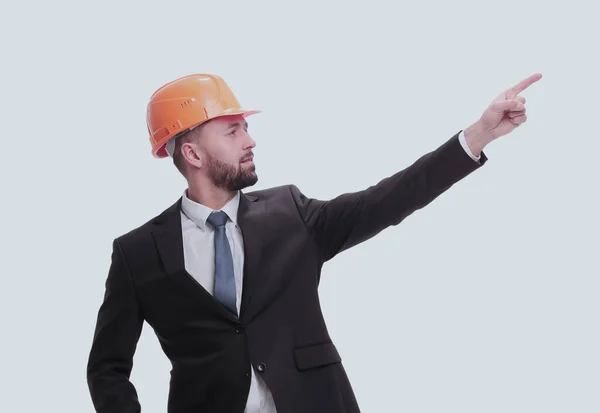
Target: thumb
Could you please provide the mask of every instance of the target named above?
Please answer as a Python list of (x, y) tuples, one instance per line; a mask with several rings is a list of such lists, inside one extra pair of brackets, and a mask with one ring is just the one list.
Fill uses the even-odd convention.
[(492, 112), (497, 113), (502, 113), (508, 111), (516, 111), (523, 110), (524, 106), (519, 100), (515, 99), (499, 101), (493, 103), (490, 108)]

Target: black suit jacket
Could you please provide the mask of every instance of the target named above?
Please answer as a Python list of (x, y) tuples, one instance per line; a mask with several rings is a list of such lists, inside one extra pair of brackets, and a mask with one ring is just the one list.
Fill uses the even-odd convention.
[(328, 201), (307, 198), (293, 185), (284, 186), (242, 194), (238, 218), (245, 245), (244, 282), (240, 318), (233, 316), (187, 273), (184, 263), (179, 200), (151, 221), (115, 239), (104, 298), (99, 311), (87, 368), (87, 378), (92, 399), (97, 413), (140, 413), (140, 406), (134, 386), (129, 380), (133, 357), (144, 320), (153, 328), (166, 355), (172, 363), (168, 413), (243, 413), (250, 385), (250, 365), (255, 365), (272, 392), (278, 413), (357, 413), (359, 408), (337, 350), (328, 333), (319, 303), (318, 289), (322, 265), (337, 254), (372, 237), (388, 227), (398, 224), (413, 212), (425, 206), (457, 182), (484, 164), (487, 159), (483, 153), (479, 164), (469, 157), (458, 142), (458, 133), (434, 151), (427, 153), (407, 168), (362, 191), (344, 194)]

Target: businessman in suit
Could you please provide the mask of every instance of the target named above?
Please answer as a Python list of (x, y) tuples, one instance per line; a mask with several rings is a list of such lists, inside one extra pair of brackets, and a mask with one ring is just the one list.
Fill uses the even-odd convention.
[(526, 121), (525, 99), (518, 94), (542, 77), (536, 73), (498, 96), (477, 121), (402, 170), (361, 191), (343, 194), (327, 201), (307, 197), (294, 184), (251, 192), (242, 191), (258, 182), (252, 153), (256, 142), (248, 135), (246, 117), (257, 112), (243, 109), (223, 79), (213, 75), (192, 75), (173, 81), (155, 92), (148, 106), (147, 123), (154, 157), (170, 157), (189, 185), (177, 201), (153, 219), (113, 240), (111, 261), (87, 365), (87, 380), (95, 411), (102, 413), (133, 413), (142, 411), (135, 387), (129, 379), (133, 365), (132, 360), (144, 321), (152, 327), (164, 352), (172, 364), (168, 402), (168, 413), (356, 413), (360, 410), (338, 353), (329, 335), (319, 303), (318, 288), (323, 264), (344, 250), (365, 241), (430, 203), (454, 184), (487, 163), (483, 148), (499, 136), (504, 136)]

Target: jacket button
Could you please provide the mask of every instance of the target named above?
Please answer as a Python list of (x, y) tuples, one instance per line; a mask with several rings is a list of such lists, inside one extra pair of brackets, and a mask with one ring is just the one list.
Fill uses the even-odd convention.
[(266, 364), (264, 363), (260, 363), (257, 367), (258, 371), (260, 372), (264, 372), (266, 369)]
[(237, 334), (241, 334), (244, 330), (244, 326), (242, 325), (238, 325), (235, 330)]

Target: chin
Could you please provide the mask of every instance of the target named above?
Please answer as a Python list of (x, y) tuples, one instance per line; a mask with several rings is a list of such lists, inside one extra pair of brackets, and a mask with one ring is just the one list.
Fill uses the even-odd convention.
[(228, 189), (232, 191), (236, 191), (243, 190), (247, 188), (252, 186), (257, 183), (258, 179), (255, 175), (253, 179), (248, 179), (242, 182), (237, 182), (230, 186)]
[(255, 171), (253, 166), (252, 169), (244, 169), (242, 173), (238, 175), (235, 179), (232, 180), (228, 186), (230, 191), (231, 190), (235, 191), (244, 189), (248, 187), (252, 186), (257, 183), (258, 177)]

